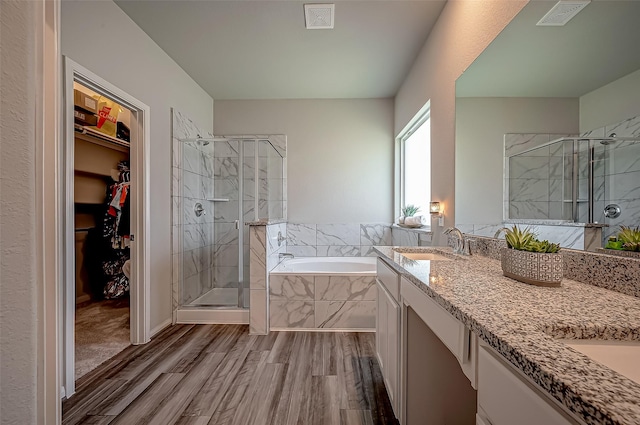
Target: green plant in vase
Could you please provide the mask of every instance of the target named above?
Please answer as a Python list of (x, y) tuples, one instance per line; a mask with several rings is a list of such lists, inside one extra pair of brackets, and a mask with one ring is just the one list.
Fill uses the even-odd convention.
[(541, 241), (537, 239), (535, 234), (531, 229), (527, 228), (523, 230), (519, 229), (515, 224), (512, 228), (505, 231), (505, 238), (509, 248), (522, 251), (545, 253), (555, 253), (559, 252), (560, 248), (559, 244), (552, 243), (547, 240)]
[(510, 229), (505, 230), (505, 236), (507, 247), (500, 250), (503, 274), (508, 277), (522, 282), (538, 286), (557, 287), (561, 285), (563, 274), (563, 260), (559, 245), (546, 240), (540, 241), (530, 228), (520, 229), (515, 225)]
[(401, 210), (404, 217), (411, 217), (415, 215), (420, 209), (419, 207), (412, 204), (408, 204), (410, 205), (407, 205)]
[(618, 235), (618, 241), (622, 243), (622, 249), (628, 251), (640, 251), (640, 227), (628, 227), (623, 225), (621, 227), (621, 231)]

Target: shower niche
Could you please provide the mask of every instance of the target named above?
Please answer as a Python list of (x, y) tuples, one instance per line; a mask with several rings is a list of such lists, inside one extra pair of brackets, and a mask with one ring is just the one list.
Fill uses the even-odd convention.
[[(174, 111), (173, 166), (173, 298), (174, 322), (182, 322), (181, 317), (193, 322), (215, 320), (206, 317), (226, 314), (234, 321), (248, 321), (249, 295), (249, 227), (246, 223), (264, 220), (286, 220), (286, 137), (281, 135), (261, 136), (231, 136), (217, 137), (202, 132), (179, 112)], [(229, 316), (234, 311), (239, 314)]]

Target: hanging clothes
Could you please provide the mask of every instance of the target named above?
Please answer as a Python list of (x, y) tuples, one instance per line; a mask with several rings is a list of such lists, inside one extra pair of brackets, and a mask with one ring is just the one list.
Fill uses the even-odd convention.
[(130, 186), (130, 174), (128, 161), (122, 161), (117, 165), (119, 173), (118, 181), (110, 185), (107, 191), (106, 204), (106, 211), (104, 219), (102, 236), (105, 241), (109, 241), (113, 253), (102, 262), (102, 269), (105, 279), (103, 294), (105, 298), (110, 299), (124, 296), (129, 290), (129, 280), (123, 272), (124, 263), (130, 258), (129, 249), (130, 233), (129, 235), (130, 226), (129, 222), (130, 218), (129, 196)]

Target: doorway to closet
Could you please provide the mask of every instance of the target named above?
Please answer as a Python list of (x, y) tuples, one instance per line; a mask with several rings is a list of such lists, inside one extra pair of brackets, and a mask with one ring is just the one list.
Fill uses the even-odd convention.
[(130, 345), (130, 300), (129, 295), (131, 274), (130, 237), (130, 174), (130, 141), (131, 111), (106, 96), (103, 96), (74, 80), (74, 223), (75, 245), (75, 379), (78, 379)]
[(63, 349), (61, 370), (64, 398), (73, 395), (77, 380), (130, 345), (143, 344), (149, 341), (149, 200), (149, 107), (69, 59), (65, 57), (65, 112), (62, 196), (64, 216), (64, 244), (63, 261), (64, 287), (62, 303), (63, 320), (62, 345)]

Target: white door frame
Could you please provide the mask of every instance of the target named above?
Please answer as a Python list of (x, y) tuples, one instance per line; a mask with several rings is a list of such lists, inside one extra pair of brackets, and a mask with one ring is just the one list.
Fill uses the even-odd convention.
[(64, 249), (63, 262), (63, 284), (61, 309), (62, 327), (62, 366), (64, 394), (68, 399), (75, 391), (74, 327), (75, 323), (75, 274), (74, 203), (74, 125), (73, 82), (77, 81), (99, 94), (107, 96), (132, 111), (131, 140), (130, 152), (131, 178), (130, 200), (131, 204), (131, 232), (135, 237), (130, 246), (132, 265), (130, 291), (130, 329), (131, 343), (135, 345), (147, 343), (150, 339), (150, 309), (149, 305), (150, 293), (150, 214), (149, 187), (150, 108), (146, 105), (65, 56), (64, 61), (64, 82), (63, 86), (64, 102), (64, 137), (61, 144), (62, 177), (61, 194), (62, 237)]

